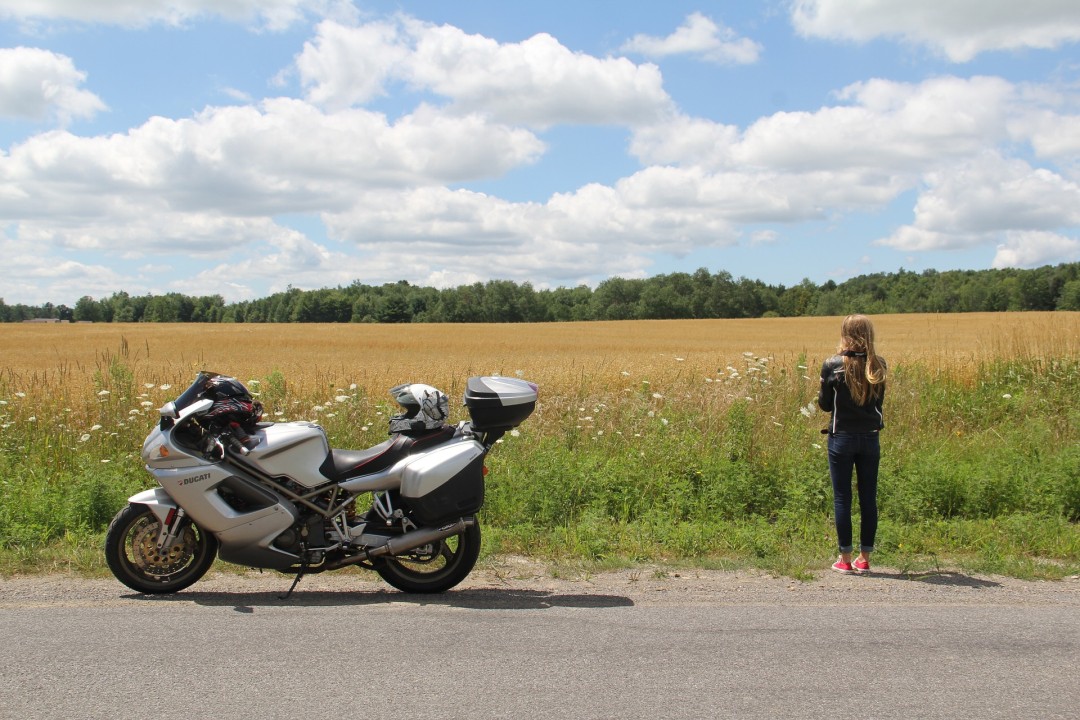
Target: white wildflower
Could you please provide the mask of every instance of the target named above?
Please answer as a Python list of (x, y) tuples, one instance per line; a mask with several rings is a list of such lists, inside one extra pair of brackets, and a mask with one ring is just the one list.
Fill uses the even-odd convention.
[(662, 417), (661, 422), (664, 426), (667, 426), (669, 424), (669, 420), (665, 418), (663, 418)]
[(317, 405), (312, 408), (313, 412), (317, 413), (322, 412), (327, 408), (321, 405)]
[(155, 387), (155, 384), (153, 383), (145, 383), (144, 386), (144, 388), (149, 389)]
[(520, 431), (516, 429), (512, 429), (509, 434), (513, 437), (519, 437), (520, 435)]
[(349, 388), (351, 391), (355, 391), (357, 388), (358, 387), (356, 383), (351, 383), (353, 384), (350, 384)]
[(663, 399), (663, 395), (659, 393), (653, 393), (652, 396), (655, 399)]
[(108, 390), (102, 390), (96, 394), (98, 394), (98, 396), (107, 396), (111, 394), (112, 393)]
[(110, 459), (103, 459), (102, 458), (101, 463), (105, 464), (110, 462)]
[(21, 398), (25, 398), (26, 396), (27, 395), (23, 392), (16, 392), (15, 395), (16, 397)]
[(1005, 399), (1011, 399), (1012, 397), (1012, 395), (1008, 393), (1006, 393), (1001, 396)]
[(26, 420), (29, 422), (36, 422), (37, 419), (36, 416), (31, 416)]
[(99, 424), (94, 424), (90, 429), (91, 433), (92, 432), (102, 429), (102, 426)]
[(85, 442), (90, 440), (92, 436), (88, 433), (84, 433), (80, 438), (79, 442)]
[(754, 357), (754, 353), (750, 351), (745, 351), (744, 353), (743, 351), (743, 356), (748, 358), (752, 358)]
[(153, 403), (149, 401), (143, 401), (139, 404), (144, 407), (151, 407)]
[(170, 384), (163, 384), (159, 386), (159, 390), (166, 391), (170, 389), (171, 389), (172, 385)]
[(345, 402), (351, 399), (350, 398), (350, 397), (346, 395), (339, 395), (335, 397), (335, 401), (341, 403)]

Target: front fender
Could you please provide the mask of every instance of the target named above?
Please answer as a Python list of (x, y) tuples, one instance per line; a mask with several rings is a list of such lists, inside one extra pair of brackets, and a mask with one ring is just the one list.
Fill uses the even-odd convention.
[(164, 524), (170, 511), (179, 507), (176, 503), (168, 494), (165, 490), (159, 487), (144, 491), (132, 496), (128, 499), (128, 503), (143, 505), (149, 508), (159, 519)]

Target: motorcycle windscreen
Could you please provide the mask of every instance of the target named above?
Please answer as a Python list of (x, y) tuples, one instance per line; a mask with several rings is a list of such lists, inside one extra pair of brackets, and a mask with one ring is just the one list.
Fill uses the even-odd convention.
[(417, 520), (425, 524), (433, 525), (476, 513), (484, 503), (484, 485), (483, 466), (485, 451), (477, 442), (455, 444), (434, 450), (409, 463), (403, 473), (401, 485), (401, 498), (412, 509)]

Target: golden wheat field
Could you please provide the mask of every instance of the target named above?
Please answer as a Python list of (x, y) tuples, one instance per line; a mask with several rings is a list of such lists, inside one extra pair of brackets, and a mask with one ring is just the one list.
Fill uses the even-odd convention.
[[(442, 324), (434, 325), (294, 324), (16, 324), (0, 325), (0, 373), (11, 386), (64, 385), (73, 390), (119, 358), (143, 381), (184, 382), (200, 368), (253, 379), (278, 370), (296, 391), (334, 384), (355, 383), (376, 388), (401, 382), (426, 382), (455, 390), (467, 376), (479, 374), (519, 375), (547, 385), (565, 386), (639, 378), (713, 375), (726, 366), (743, 362), (747, 354), (785, 361), (802, 357), (812, 369), (836, 349), (840, 317), (731, 320), (641, 321), (533, 324)], [(1077, 357), (1080, 353), (1080, 312), (915, 315), (875, 316), (878, 351), (893, 364), (919, 360), (957, 369), (993, 358), (1040, 357)]]

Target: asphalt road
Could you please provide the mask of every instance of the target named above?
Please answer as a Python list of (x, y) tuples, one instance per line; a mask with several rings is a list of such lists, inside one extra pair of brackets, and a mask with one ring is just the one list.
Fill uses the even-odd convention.
[(565, 579), (499, 568), (470, 578), (461, 589), (431, 597), (405, 595), (357, 575), (307, 577), (290, 600), (279, 599), (289, 580), (278, 575), (215, 575), (175, 597), (138, 596), (112, 580), (21, 578), (0, 580), (0, 718), (380, 718), (1077, 718), (1080, 708), (1080, 579), (1038, 584), (944, 573), (916, 578), (884, 574), (875, 578), (823, 577), (808, 583), (753, 574), (635, 571)]

